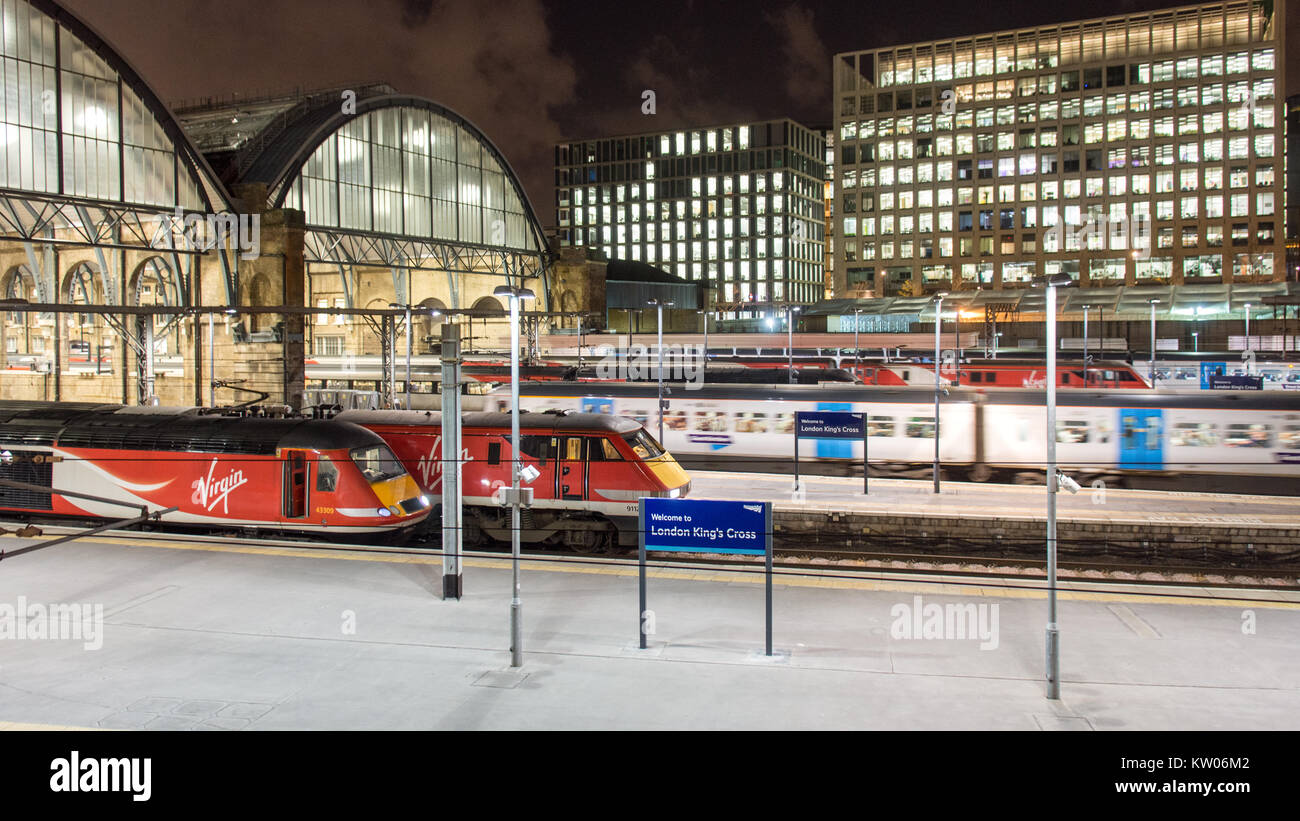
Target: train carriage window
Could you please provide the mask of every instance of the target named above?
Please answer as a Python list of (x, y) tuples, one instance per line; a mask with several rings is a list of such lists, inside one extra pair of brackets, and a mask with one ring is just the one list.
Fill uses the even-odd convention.
[(1209, 423), (1196, 423), (1176, 423), (1170, 435), (1170, 446), (1175, 447), (1210, 447), (1218, 444), (1218, 435), (1217, 426)]
[(696, 411), (695, 430), (705, 432), (724, 432), (728, 430), (727, 417), (727, 413), (720, 411)]
[(761, 434), (769, 432), (769, 422), (767, 413), (750, 413), (746, 412), (738, 415), (735, 429), (737, 433), (756, 433)]
[(972, 384), (977, 383), (982, 383), (984, 379), (984, 373), (981, 371), (971, 371), (969, 374), (969, 380)]
[(685, 431), (688, 427), (687, 412), (680, 410), (669, 410), (664, 416), (665, 427), (667, 430), (680, 431)]
[(337, 485), (338, 469), (330, 458), (324, 455), (318, 455), (317, 460), (316, 481), (315, 488), (317, 492), (335, 492)]
[(1291, 449), (1300, 448), (1300, 425), (1288, 424), (1290, 425), (1284, 425), (1282, 431), (1279, 435), (1279, 446), (1285, 448)]
[(782, 413), (774, 414), (774, 428), (776, 433), (787, 434), (793, 433), (794, 429), (794, 413)]
[(1267, 448), (1272, 446), (1273, 430), (1272, 425), (1240, 423), (1234, 423), (1226, 426), (1223, 444), (1229, 447), (1260, 447)]
[(1088, 443), (1090, 439), (1088, 424), (1086, 420), (1066, 420), (1057, 422), (1057, 443)]
[(588, 461), (621, 461), (623, 458), (614, 445), (608, 438), (588, 438)]
[(401, 463), (385, 445), (372, 446), (355, 448), (350, 451), (351, 457), (361, 470), (367, 482), (373, 483), (393, 478), (402, 475), (406, 472)]
[(646, 425), (649, 419), (650, 411), (643, 409), (633, 409), (628, 415), (629, 418), (641, 425)]
[(896, 425), (895, 421), (892, 417), (880, 416), (869, 416), (868, 433), (869, 437), (889, 438), (895, 436), (896, 430)]
[(501, 461), (501, 442), (490, 442), (488, 445), (488, 465), (499, 465)]
[[(541, 466), (545, 466), (547, 460), (555, 447), (555, 443), (551, 436), (540, 435), (520, 435), (520, 451), (524, 455), (537, 460)], [(502, 433), (501, 438), (508, 444), (511, 440), (511, 435)]]
[(934, 416), (915, 416), (909, 418), (906, 430), (906, 436), (909, 438), (917, 438), (930, 439), (934, 438)]

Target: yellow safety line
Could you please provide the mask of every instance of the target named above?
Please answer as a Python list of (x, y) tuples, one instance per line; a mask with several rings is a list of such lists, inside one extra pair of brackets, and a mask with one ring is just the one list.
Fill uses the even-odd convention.
[[(790, 587), (812, 587), (879, 592), (927, 592), (933, 595), (954, 595), (1038, 599), (1046, 598), (1046, 591), (1037, 589), (995, 587), (936, 580), (932, 582), (907, 580), (882, 581), (774, 574), (774, 585)], [(442, 565), (441, 558), (416, 555), (379, 554), (312, 548), (286, 548), (158, 541), (144, 543), (115, 538), (95, 538), (85, 542), (124, 546), (298, 558), (313, 558), (384, 563)], [(1244, 599), (1158, 595), (1122, 592), (1074, 591), (1067, 588), (1081, 583), (1106, 584), (1101, 580), (1062, 580), (1065, 589), (1058, 590), (1058, 599), (1072, 601), (1149, 603), (1268, 609), (1300, 610), (1300, 601), (1257, 601)], [(758, 584), (765, 582), (760, 565), (756, 565), (747, 572), (660, 568), (647, 568), (647, 576), (651, 578)], [(633, 577), (639, 574), (635, 566), (616, 566), (604, 567), (524, 560), (520, 568), (531, 571)], [(509, 558), (498, 559), (462, 559), (462, 566), (492, 569), (509, 567)], [(1267, 595), (1271, 590), (1262, 588), (1256, 595)], [(1043, 581), (1027, 577), (1025, 581)]]

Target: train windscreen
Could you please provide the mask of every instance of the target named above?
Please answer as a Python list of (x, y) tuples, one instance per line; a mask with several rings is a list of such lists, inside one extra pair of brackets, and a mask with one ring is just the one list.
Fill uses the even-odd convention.
[(653, 437), (646, 430), (642, 429), (633, 433), (625, 434), (624, 439), (641, 459), (651, 459), (661, 456), (665, 451)]
[(350, 450), (350, 456), (361, 470), (367, 482), (372, 483), (382, 481), (404, 475), (406, 471), (402, 464), (386, 446), (382, 445), (365, 446)]

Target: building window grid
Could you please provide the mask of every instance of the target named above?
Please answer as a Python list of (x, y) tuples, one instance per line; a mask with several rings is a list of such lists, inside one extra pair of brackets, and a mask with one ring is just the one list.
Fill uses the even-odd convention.
[[(1246, 75), (1251, 90), (1258, 89), (1263, 93), (1257, 97), (1251, 97), (1249, 105), (1240, 92), (1235, 95), (1237, 99), (1225, 104), (1227, 111), (1210, 113), (1227, 113), (1232, 111), (1233, 103), (1244, 108), (1248, 105), (1254, 115), (1244, 129), (1254, 138), (1247, 147), (1242, 140), (1235, 145), (1236, 153), (1249, 160), (1252, 166), (1274, 155), (1280, 142), (1280, 134), (1275, 125), (1276, 95), (1274, 91), (1276, 70), (1275, 49), (1266, 41), (1257, 39), (1246, 42), (1225, 43), (1218, 39), (1199, 44), (1198, 52), (1212, 52), (1180, 57), (1174, 56), (1164, 59), (1149, 58), (1154, 62), (1146, 65), (1137, 64), (1129, 78), (1122, 78), (1125, 87), (1130, 89), (1130, 114), (1144, 114), (1150, 111), (1149, 99), (1143, 91), (1132, 91), (1131, 87), (1135, 78), (1140, 85), (1153, 85), (1168, 84), (1168, 89), (1152, 89), (1159, 98), (1159, 91), (1168, 91), (1170, 98), (1169, 107), (1173, 107), (1172, 95), (1174, 90), (1180, 86), (1178, 79), (1186, 79), (1200, 74), (1201, 82), (1194, 87), (1198, 106), (1203, 95), (1210, 95), (1210, 99), (1217, 100), (1216, 83), (1206, 83), (1205, 78), (1215, 79), (1222, 76), (1225, 62), (1230, 75)], [(1199, 145), (1180, 151), (1180, 161), (1195, 163), (1195, 167), (1206, 170), (1222, 163), (1223, 159), (1215, 140), (1207, 140), (1205, 157), (1199, 156)], [(1117, 127), (1113, 127), (1108, 137), (1121, 137), (1120, 144), (1124, 147), (1131, 147), (1139, 140), (1145, 144), (1149, 117), (1137, 117), (1137, 133), (1143, 136), (1130, 135), (1126, 140)], [(1133, 211), (1150, 211), (1151, 201), (1144, 196), (1138, 199), (1136, 190), (1132, 195), (1122, 200), (1122, 206)], [(876, 133), (880, 119), (858, 120), (857, 130), (859, 138), (867, 138)], [(1145, 167), (1148, 161), (1147, 145), (1140, 145), (1134, 153), (1132, 168), (1125, 168), (1127, 172)], [(1114, 114), (1125, 108), (1118, 94), (1111, 94), (1107, 110)], [(1148, 83), (1149, 65), (1154, 65), (1162, 69), (1159, 73), (1160, 81)], [(1069, 109), (1069, 100), (1063, 92), (1057, 92), (1058, 99), (1050, 102), (1060, 102), (1064, 111)], [(1150, 55), (1149, 51), (1145, 50), (1123, 55), (1127, 66), (1131, 57)], [(1102, 93), (1096, 96), (1097, 105), (1092, 109), (1100, 114)], [(1162, 66), (1167, 62), (1173, 67), (1166, 77)], [(1157, 147), (1158, 156), (1162, 155), (1161, 148), (1173, 148), (1171, 143)], [(956, 119), (958, 128), (964, 127), (960, 115)], [(1195, 133), (1189, 123), (1183, 133)], [(841, 172), (845, 177), (853, 169), (843, 168)], [(1206, 114), (1204, 106), (1200, 106), (1196, 114)], [(1115, 165), (1112, 159), (1111, 169), (1123, 168), (1123, 164)], [(1256, 232), (1257, 236), (1270, 235), (1261, 229)], [(942, 238), (950, 241), (939, 245), (951, 247), (951, 238)], [(1164, 210), (1160, 207), (1162, 203), (1156, 202), (1158, 214)], [(837, 123), (842, 136), (845, 132), (842, 124)], [(971, 122), (967, 118), (964, 128), (971, 128)], [(1109, 145), (1110, 140), (1097, 140), (1104, 145)], [(1017, 66), (1016, 71), (1033, 70)], [(1185, 93), (1184, 100), (1190, 100), (1191, 93)], [(1260, 110), (1270, 112), (1263, 116), (1258, 115)], [(947, 123), (945, 128), (952, 130), (952, 123)], [(1241, 65), (1249, 60), (1248, 69)], [(937, 44), (936, 48), (942, 51), (942, 44)], [(1234, 146), (1230, 144), (1230, 156), (1233, 152)], [(1262, 107), (1260, 96), (1267, 104)], [(958, 134), (959, 156), (961, 139)], [(1116, 156), (1114, 152), (1107, 152), (1110, 157)], [(1212, 233), (1206, 230), (1207, 240)], [(1174, 77), (1175, 73), (1181, 73), (1182, 77)], [(962, 95), (959, 91), (956, 96), (960, 100)], [(1256, 211), (1264, 209), (1257, 204)], [(944, 222), (941, 211), (940, 224)], [(1205, 91), (1207, 85), (1212, 91)], [(1218, 133), (1211, 129), (1209, 133)], [(1087, 97), (1087, 90), (1082, 93)], [(1072, 91), (1070, 97), (1076, 96)]]

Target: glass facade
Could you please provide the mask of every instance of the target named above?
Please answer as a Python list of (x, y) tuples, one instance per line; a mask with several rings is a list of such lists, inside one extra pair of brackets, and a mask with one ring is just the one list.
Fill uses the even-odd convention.
[(21, 0), (0, 1), (0, 124), (5, 136), (0, 142), (0, 187), (146, 206), (207, 210), (200, 198), (198, 184), (159, 123), (140, 98), (109, 65), (67, 29)]
[(323, 140), (287, 188), (284, 206), (304, 210), (308, 226), (354, 230), (538, 251), (520, 193), (492, 152), (465, 126), (429, 109), (405, 106), (384, 108), (356, 116)]
[(1111, 284), (1197, 279), (1272, 278), (1283, 257), (1277, 182), (1282, 172), (1281, 59), (1272, 15), (1261, 2), (1240, 1), (836, 55), (837, 204), (836, 291), (871, 281), (884, 297), (909, 287), (939, 289), (972, 285), (1020, 287), (1031, 277), (1062, 272)]
[(556, 149), (557, 221), (561, 245), (590, 247), (603, 251), (606, 258), (643, 261), (690, 281), (711, 282), (718, 303), (769, 302), (812, 303), (824, 295), (824, 250), (825, 142), (820, 133), (788, 120), (562, 143)]

